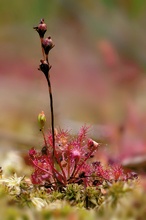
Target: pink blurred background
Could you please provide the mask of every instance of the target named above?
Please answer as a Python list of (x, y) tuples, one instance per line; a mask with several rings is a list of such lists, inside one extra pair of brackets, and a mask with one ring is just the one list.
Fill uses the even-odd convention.
[(47, 84), (42, 73), (38, 71), (39, 61), (42, 57), (39, 37), (32, 27), (37, 24), (43, 16), (48, 27), (47, 35), (52, 37), (55, 46), (50, 53), (50, 61), (52, 68), (50, 72), (54, 99), (55, 119), (55, 126), (71, 130), (72, 134), (76, 134), (82, 125), (86, 124), (91, 125), (89, 135), (96, 140), (105, 144), (104, 151), (106, 152), (110, 150), (114, 156), (121, 155), (121, 157), (136, 155), (142, 155), (146, 153), (146, 76), (145, 72), (146, 56), (146, 32), (145, 25), (146, 17), (145, 12), (146, 4), (142, 1), (101, 1), (69, 1), (65, 0), (55, 1), (38, 1), (31, 0), (24, 3), (14, 0), (13, 3), (6, 1), (1, 3), (0, 14), (1, 18), (0, 25), (0, 98), (1, 102), (0, 107), (0, 145), (2, 152), (11, 149), (27, 149), (33, 146), (39, 146), (42, 142), (42, 140), (37, 123), (37, 116), (43, 109), (47, 118), (47, 123), (46, 128), (50, 128), (50, 117), (49, 100)]

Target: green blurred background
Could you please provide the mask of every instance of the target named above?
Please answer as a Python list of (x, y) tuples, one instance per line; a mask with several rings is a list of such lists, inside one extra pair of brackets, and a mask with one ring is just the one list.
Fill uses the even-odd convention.
[(55, 46), (50, 54), (50, 61), (52, 68), (50, 72), (54, 97), (55, 119), (55, 123), (56, 127), (66, 128), (71, 129), (73, 133), (77, 133), (80, 127), (86, 123), (91, 125), (91, 135), (94, 139), (108, 143), (115, 154), (120, 150), (121, 155), (142, 154), (146, 152), (146, 103), (145, 99), (146, 95), (146, 77), (145, 73), (146, 61), (146, 1), (142, 0), (47, 0), (12, 1), (7, 0), (1, 1), (0, 8), (0, 103), (0, 146), (2, 151), (12, 148), (25, 149), (35, 146), (39, 146), (42, 142), (37, 123), (37, 116), (43, 109), (47, 118), (47, 123), (46, 127), (50, 128), (50, 120), (49, 99), (47, 87), (44, 76), (37, 69), (39, 65), (39, 61), (42, 57), (39, 37), (32, 27), (38, 24), (41, 18), (44, 18), (48, 28), (46, 36), (51, 36), (55, 44)]

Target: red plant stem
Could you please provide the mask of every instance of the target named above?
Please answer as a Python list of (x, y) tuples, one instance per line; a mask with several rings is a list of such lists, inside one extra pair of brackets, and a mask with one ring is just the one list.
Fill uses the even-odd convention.
[(66, 180), (67, 181), (65, 173), (63, 168), (58, 158), (57, 159), (56, 151), (55, 153), (55, 157), (58, 164), (62, 172), (64, 179), (65, 184), (66, 184)]
[[(56, 178), (56, 174), (54, 178), (54, 175), (52, 175), (49, 171), (39, 166), (32, 160), (31, 160), (35, 167), (36, 167), (46, 173), (47, 173), (53, 177), (54, 181), (57, 179), (58, 182), (58, 178)], [(54, 174), (54, 172), (58, 175), (59, 178), (60, 176), (60, 181), (59, 179), (60, 183), (62, 179), (63, 181), (62, 175), (50, 164), (53, 171), (54, 171), (53, 174)]]
[[(58, 180), (56, 181), (60, 180), (58, 181), (62, 183), (62, 179), (64, 183), (66, 186), (66, 177), (64, 171), (63, 172), (63, 176), (56, 170), (52, 164), (50, 164), (51, 167), (53, 171), (53, 175), (54, 175), (56, 180)], [(61, 164), (58, 163), (60, 167), (61, 168)], [(56, 175), (57, 173), (58, 177)], [(57, 178), (60, 177), (60, 179)], [(61, 170), (62, 170), (63, 169), (61, 169)]]
[(70, 176), (70, 158), (68, 158), (68, 179)]
[[(62, 179), (62, 181), (63, 179), (66, 186), (66, 176), (61, 164), (59, 160), (58, 160), (56, 155), (55, 154), (55, 158), (58, 164), (59, 165), (61, 170), (63, 174), (63, 176), (55, 169), (52, 163), (49, 162), (51, 161), (48, 161), (51, 167), (54, 172), (55, 178), (57, 179), (55, 172), (60, 175), (60, 176)], [(55, 153), (56, 153), (56, 152), (55, 151)]]
[(31, 159), (31, 160), (34, 165), (34, 166), (43, 171), (46, 173), (47, 173), (52, 176), (53, 176), (50, 172), (43, 168), (42, 168), (39, 166)]
[(74, 169), (71, 176), (70, 176), (69, 180), (73, 179), (74, 177), (74, 176), (77, 166), (76, 162), (74, 168)]
[(42, 127), (41, 132), (42, 132), (45, 144), (46, 148), (48, 146), (47, 143), (46, 138), (44, 133), (44, 129)]

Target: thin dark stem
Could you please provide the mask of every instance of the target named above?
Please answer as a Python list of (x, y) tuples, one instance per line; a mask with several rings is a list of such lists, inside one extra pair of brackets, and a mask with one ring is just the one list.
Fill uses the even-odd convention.
[(48, 71), (48, 76), (46, 76), (46, 77), (48, 84), (49, 94), (50, 98), (50, 102), (51, 116), (51, 120), (52, 134), (52, 138), (53, 154), (53, 158), (55, 163), (56, 161), (59, 165), (64, 177), (64, 181), (66, 181), (66, 176), (64, 171), (59, 160), (58, 159), (56, 155), (55, 144), (55, 139), (54, 124), (54, 116), (53, 103), (53, 99), (51, 85), (49, 74), (49, 73)]
[(53, 98), (52, 93), (51, 84), (49, 76), (47, 77), (46, 77), (48, 85), (49, 94), (50, 98), (50, 102), (51, 116), (51, 121), (52, 135), (52, 139), (53, 153), (53, 159), (55, 155), (55, 139), (54, 124), (54, 117), (53, 102)]

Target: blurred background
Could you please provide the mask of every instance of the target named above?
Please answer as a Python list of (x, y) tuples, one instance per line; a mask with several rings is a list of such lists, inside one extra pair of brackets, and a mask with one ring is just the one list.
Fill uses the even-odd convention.
[(90, 136), (101, 143), (105, 143), (105, 152), (110, 150), (114, 157), (119, 156), (123, 158), (127, 156), (144, 155), (146, 152), (146, 76), (145, 72), (146, 64), (146, 1), (142, 0), (87, 0), (83, 1), (79, 0), (46, 0), (12, 1), (6, 0), (1, 2), (0, 11), (0, 114), (0, 144), (1, 152), (5, 152), (10, 149), (25, 150), (33, 146), (38, 147), (42, 144), (42, 139), (37, 122), (37, 116), (43, 109), (47, 118), (47, 122), (46, 129), (50, 128), (50, 117), (49, 100), (47, 84), (42, 73), (37, 70), (39, 62), (42, 57), (40, 43), (38, 34), (33, 30), (33, 26), (37, 26), (41, 18), (44, 18), (48, 28), (46, 36), (51, 36), (55, 45), (53, 49), (50, 53), (50, 61), (52, 68), (50, 72), (51, 78), (54, 101), (55, 117), (55, 126), (71, 130), (73, 134), (77, 133), (83, 124), (91, 125), (90, 132)]

